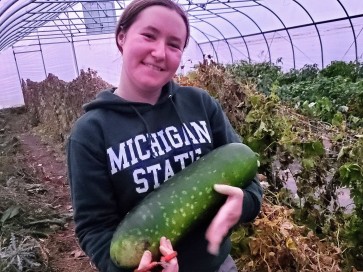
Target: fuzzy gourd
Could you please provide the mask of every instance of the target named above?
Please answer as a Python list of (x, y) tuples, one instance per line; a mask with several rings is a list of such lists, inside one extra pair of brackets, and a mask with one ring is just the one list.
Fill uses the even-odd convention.
[(120, 267), (131, 268), (137, 267), (145, 250), (150, 250), (156, 260), (159, 256), (159, 243), (161, 236), (167, 237), (174, 245), (192, 228), (202, 220), (212, 219), (219, 207), (224, 203), (225, 197), (215, 192), (213, 188), (214, 184), (225, 184), (242, 188), (247, 186), (257, 173), (258, 163), (257, 155), (247, 146), (241, 143), (229, 143), (212, 151), (173, 176), (158, 188), (145, 197), (137, 206), (128, 213), (119, 225), (111, 241), (110, 254), (114, 263)]

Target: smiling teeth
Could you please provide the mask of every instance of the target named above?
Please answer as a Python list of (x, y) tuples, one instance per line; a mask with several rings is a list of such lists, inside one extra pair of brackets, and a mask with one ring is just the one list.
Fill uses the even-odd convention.
[(163, 70), (162, 69), (154, 65), (150, 64), (144, 64), (147, 66), (155, 70), (159, 71)]

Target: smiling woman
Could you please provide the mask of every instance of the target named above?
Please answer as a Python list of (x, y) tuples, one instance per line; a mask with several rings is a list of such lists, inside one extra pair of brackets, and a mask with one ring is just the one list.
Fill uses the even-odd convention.
[[(74, 125), (67, 146), (69, 176), (77, 237), (82, 248), (101, 271), (131, 271), (135, 268), (139, 271), (151, 271), (153, 265), (164, 264), (163, 272), (236, 272), (237, 268), (229, 254), (231, 247), (229, 235), (231, 228), (239, 222), (248, 222), (253, 220), (261, 209), (262, 189), (257, 179), (250, 180), (244, 189), (228, 186), (222, 190), (214, 190), (226, 196), (226, 200), (212, 221), (203, 223), (189, 230), (187, 235), (174, 245), (160, 232), (160, 246), (161, 260), (154, 260), (147, 247), (139, 249), (144, 253), (141, 259), (136, 261), (140, 265), (133, 268), (118, 267), (110, 257), (110, 244), (118, 225), (133, 208), (152, 191), (162, 186), (168, 179), (211, 151), (226, 144), (240, 141), (238, 134), (234, 131), (219, 103), (205, 91), (197, 88), (179, 86), (172, 79), (180, 64), (181, 58), (189, 38), (189, 23), (185, 12), (172, 0), (134, 0), (127, 7), (121, 16), (116, 31), (116, 42), (123, 59), (118, 87), (102, 91), (95, 100), (84, 106), (86, 112)], [(93, 141), (88, 141), (91, 134)]]
[(179, 66), (187, 36), (187, 32), (185, 24), (177, 12), (167, 7), (159, 6), (151, 6), (142, 11), (138, 14), (137, 19), (127, 30), (121, 30), (117, 36), (117, 43), (123, 55), (123, 62), (120, 82), (116, 94), (129, 101), (140, 102), (155, 104), (160, 96), (161, 88), (172, 78)]

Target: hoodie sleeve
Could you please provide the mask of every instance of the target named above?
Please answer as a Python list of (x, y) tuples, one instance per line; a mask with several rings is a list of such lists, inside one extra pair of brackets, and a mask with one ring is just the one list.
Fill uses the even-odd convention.
[[(96, 144), (88, 138), (90, 134), (82, 133), (70, 138), (67, 147), (68, 171), (71, 193), (72, 203), (74, 211), (75, 231), (81, 247), (100, 271), (124, 271), (117, 268), (110, 259), (109, 250), (112, 236), (120, 221), (117, 211), (117, 206), (111, 182), (108, 177), (106, 171), (107, 171), (106, 158), (99, 151), (95, 149)], [(79, 140), (82, 135), (85, 140), (81, 141)]]
[[(219, 103), (218, 103), (213, 97), (211, 101), (212, 105), (212, 111), (210, 120), (211, 124), (214, 144), (214, 148), (221, 146), (228, 143), (235, 142), (242, 142), (240, 136), (236, 133)], [(244, 190), (243, 210), (240, 222), (245, 223), (253, 221), (257, 216), (261, 210), (263, 191), (259, 181), (256, 176)]]

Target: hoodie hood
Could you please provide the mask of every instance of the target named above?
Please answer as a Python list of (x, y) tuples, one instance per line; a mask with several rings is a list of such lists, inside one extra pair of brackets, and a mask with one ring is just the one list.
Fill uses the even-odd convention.
[(135, 108), (140, 113), (150, 110), (153, 106), (164, 103), (166, 101), (174, 95), (177, 89), (179, 89), (179, 85), (173, 81), (169, 81), (166, 85), (163, 86), (159, 99), (155, 105), (147, 104), (148, 103), (134, 102), (128, 101), (114, 94), (115, 88), (107, 89), (97, 94), (96, 99), (84, 105), (83, 107), (86, 112), (91, 110), (96, 109), (102, 108), (124, 113), (135, 112)]

